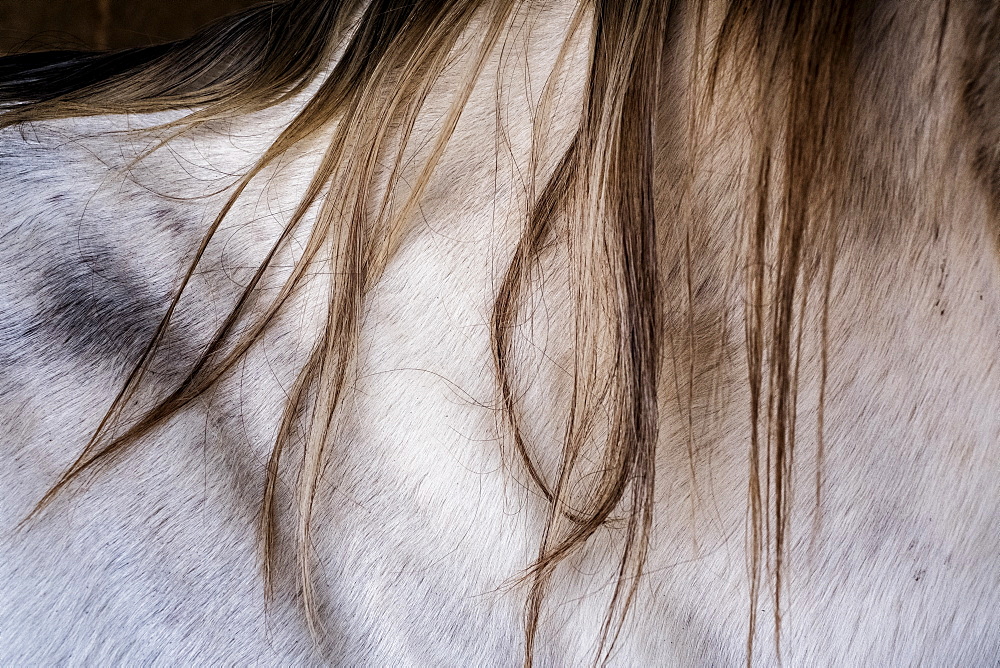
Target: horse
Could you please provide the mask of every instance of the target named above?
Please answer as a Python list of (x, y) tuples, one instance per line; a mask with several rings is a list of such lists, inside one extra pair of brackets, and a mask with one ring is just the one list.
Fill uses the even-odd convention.
[(176, 43), (115, 52), (53, 52), (0, 58), (0, 426), (5, 464), (0, 470), (0, 662), (4, 665), (810, 665), (994, 665), (1000, 653), (1000, 448), (1000, 265), (996, 251), (1000, 205), (1000, 6), (990, 0), (279, 0), (249, 8)]

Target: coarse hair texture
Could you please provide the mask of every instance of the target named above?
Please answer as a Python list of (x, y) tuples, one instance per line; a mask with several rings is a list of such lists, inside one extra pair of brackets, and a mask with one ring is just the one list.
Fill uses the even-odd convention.
[[(601, 632), (595, 664), (609, 659), (642, 576), (652, 523), (663, 326), (659, 271), (671, 255), (687, 264), (690, 295), (690, 247), (659, 247), (657, 228), (690, 225), (681, 203), (653, 212), (655, 119), (671, 15), (683, 8), (698, 15), (691, 82), (690, 151), (696, 152), (705, 119), (723, 87), (740, 80), (755, 92), (746, 102), (753, 135), (747, 175), (754, 195), (743, 202), (746, 358), (752, 433), (748, 446), (749, 564), (751, 575), (747, 661), (752, 657), (763, 576), (770, 574), (778, 639), (796, 427), (796, 395), (806, 295), (819, 284), (823, 338), (821, 378), (826, 381), (826, 315), (844, 170), (846, 119), (850, 110), (854, 5), (850, 0), (580, 0), (570, 33), (590, 24), (590, 71), (578, 128), (552, 174), (542, 181), (533, 169), (523, 232), (499, 287), (490, 324), (500, 406), (512, 445), (549, 510), (536, 560), (527, 573), (525, 664), (531, 665), (545, 593), (558, 566), (612, 520), (624, 529), (618, 550), (618, 576)], [(359, 318), (366, 297), (399, 245), (425, 188), (491, 51), (502, 40), (519, 0), (288, 0), (258, 6), (209, 26), (193, 37), (168, 45), (109, 53), (29, 54), (0, 60), (0, 126), (79, 116), (189, 110), (166, 126), (179, 133), (210, 120), (257, 112), (314, 88), (301, 110), (240, 180), (208, 230), (154, 335), (85, 449), (39, 503), (40, 510), (78, 476), (121, 453), (216, 385), (264, 334), (315, 263), (328, 263), (329, 296), (324, 325), (292, 388), (267, 467), (259, 522), (265, 580), (270, 593), (277, 538), (276, 500), (281, 459), (301, 432), (303, 454), (297, 493), (299, 574), (307, 620), (315, 632), (317, 611), (308, 549), (318, 485), (358, 341)], [(329, 134), (325, 152), (292, 216), (232, 309), (172, 391), (134, 410), (176, 307), (214, 235), (250, 182), (292, 148), (324, 132)], [(558, 475), (548, 480), (537, 465), (519, 419), (514, 326), (541, 255), (557, 233), (565, 220), (574, 316), (572, 385)], [(475, 19), (485, 27), (416, 180), (400, 195), (399, 166), (423, 103), (463, 34)], [(310, 211), (318, 211), (300, 257), (282, 287), (259, 308), (261, 279)], [(542, 95), (536, 127), (553, 103), (550, 81)], [(376, 179), (385, 154), (395, 157), (387, 180)], [(721, 22), (710, 32), (708, 15), (721, 7)], [(680, 198), (693, 186), (693, 158)], [(822, 414), (819, 410), (818, 448), (822, 460)]]

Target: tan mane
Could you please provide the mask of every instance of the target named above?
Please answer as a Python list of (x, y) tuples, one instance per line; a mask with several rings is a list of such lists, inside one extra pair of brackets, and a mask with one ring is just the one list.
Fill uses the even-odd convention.
[[(540, 152), (546, 146), (549, 118), (558, 113), (576, 122), (569, 148), (559, 157), (535, 155), (524, 187), (529, 194), (520, 237), (498, 288), (490, 322), (499, 411), (516, 460), (550, 508), (536, 560), (527, 573), (526, 664), (533, 662), (540, 617), (553, 573), (604, 528), (615, 527), (617, 580), (597, 643), (596, 663), (609, 659), (643, 576), (654, 513), (655, 455), (665, 394), (676, 393), (687, 421), (686, 448), (694, 460), (696, 384), (701, 364), (726, 357), (697, 321), (699, 236), (717, 213), (701, 204), (699, 169), (710, 163), (720, 117), (739, 109), (743, 149), (735, 187), (741, 240), (735, 291), (743, 293), (745, 360), (730, 361), (747, 380), (751, 434), (747, 447), (749, 602), (748, 663), (757, 634), (757, 610), (767, 584), (773, 601), (775, 642), (779, 639), (797, 433), (798, 383), (803, 364), (816, 363), (821, 380), (816, 415), (816, 507), (821, 501), (831, 283), (860, 149), (853, 134), (858, 62), (855, 41), (862, 4), (848, 0), (596, 0), (578, 3), (539, 103), (530, 136)], [(78, 63), (0, 71), (1, 126), (68, 117), (186, 110), (166, 127), (164, 145), (199, 125), (302, 99), (301, 109), (245, 175), (211, 225), (148, 346), (84, 451), (38, 504), (39, 511), (82, 474), (117, 456), (212, 389), (268, 331), (312, 272), (328, 276), (323, 327), (289, 395), (267, 469), (259, 526), (266, 582), (270, 588), (278, 539), (279, 470), (292, 447), (303, 452), (296, 498), (298, 571), (308, 620), (316, 625), (310, 546), (314, 503), (355, 357), (364, 303), (411, 229), (432, 174), (450, 141), (475, 85), (533, 3), (510, 0), (396, 1), (287, 0), (258, 6), (164, 49), (89, 56)], [(190, 279), (198, 272), (206, 249), (248, 186), (289, 151), (321, 139), (325, 151), (285, 230), (248, 282), (234, 307), (165, 397), (147, 394), (148, 374)], [(542, 464), (522, 422), (518, 325), (539, 266), (554, 246), (565, 254), (570, 295), (573, 359), (563, 441), (554, 475)], [(557, 90), (571, 46), (587, 40), (588, 67), (584, 97), (568, 112)], [(464, 67), (430, 138), (414, 131), (444, 71)], [(278, 291), (261, 290), (276, 257), (291, 252), (293, 236), (305, 230), (307, 240)], [(679, 363), (686, 387), (664, 388), (662, 366)], [(804, 359), (803, 336), (818, 331), (819, 360)], [(685, 109), (664, 98), (667, 80), (681, 90)], [(672, 42), (684, 26), (694, 26), (689, 38)], [(682, 120), (663, 118), (667, 106)]]

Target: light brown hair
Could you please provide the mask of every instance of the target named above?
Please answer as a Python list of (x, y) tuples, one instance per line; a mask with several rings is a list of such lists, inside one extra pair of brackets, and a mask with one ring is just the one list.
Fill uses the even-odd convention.
[[(538, 184), (524, 230), (496, 296), (490, 329), (500, 402), (514, 448), (550, 508), (537, 559), (527, 575), (526, 664), (532, 663), (541, 608), (554, 570), (614, 516), (624, 516), (617, 581), (601, 633), (596, 663), (609, 658), (641, 579), (651, 533), (664, 321), (659, 287), (666, 254), (684, 258), (690, 284), (690, 248), (659, 248), (658, 227), (690, 223), (654, 212), (655, 118), (670, 22), (680, 10), (698, 13), (696, 51), (712, 42), (712, 57), (692, 70), (704, 85), (692, 86), (691, 146), (698, 144), (699, 118), (709, 113), (719, 91), (739, 81), (754, 92), (749, 105), (753, 131), (749, 178), (756, 186), (744, 209), (746, 281), (745, 335), (752, 435), (748, 446), (751, 580), (748, 662), (752, 652), (762, 571), (772, 564), (775, 628), (780, 629), (782, 562), (787, 549), (790, 479), (795, 451), (796, 397), (802, 327), (810, 285), (820, 282), (824, 333), (843, 172), (845, 124), (850, 107), (854, 2), (847, 0), (700, 0), (596, 0), (579, 4), (574, 26), (591, 25), (590, 73), (578, 129), (551, 177)], [(262, 5), (215, 24), (190, 39), (162, 47), (73, 57), (24, 56), (0, 66), (1, 125), (85, 115), (192, 110), (169, 126), (180, 132), (206, 121), (249, 113), (289, 100), (320, 81), (301, 111), (242, 179), (208, 230), (156, 333), (85, 450), (39, 503), (41, 509), (72, 480), (131, 445), (214, 386), (264, 333), (315, 262), (328, 262), (330, 299), (325, 324), (292, 389), (267, 469), (259, 521), (265, 577), (270, 587), (276, 532), (275, 502), (279, 464), (298, 426), (304, 425), (304, 456), (298, 492), (300, 574), (307, 619), (315, 620), (308, 548), (318, 481), (356, 346), (361, 306), (397, 246), (488, 56), (521, 3), (511, 0), (412, 1), (290, 0)], [(142, 388), (149, 365), (209, 242), (249, 183), (282, 154), (325, 131), (330, 134), (325, 155), (281, 237), (258, 268), (233, 309), (172, 391), (134, 416), (126, 407)], [(536, 465), (520, 425), (513, 328), (539, 257), (556, 236), (559, 220), (566, 220), (575, 326), (572, 389), (558, 476), (549, 481)], [(398, 168), (422, 105), (462, 34), (477, 20), (485, 27), (417, 181), (397, 206)], [(312, 206), (320, 210), (301, 257), (281, 290), (246, 324), (261, 278)], [(397, 159), (386, 181), (377, 184), (378, 160), (387, 152)], [(722, 22), (710, 31), (707, 15), (721, 3)], [(346, 36), (346, 45), (329, 74), (324, 72)]]

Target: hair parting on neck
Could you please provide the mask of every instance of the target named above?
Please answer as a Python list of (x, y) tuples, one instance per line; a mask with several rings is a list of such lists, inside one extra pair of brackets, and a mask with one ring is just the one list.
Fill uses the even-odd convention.
[[(191, 38), (168, 45), (108, 53), (29, 54), (0, 60), (0, 126), (76, 116), (190, 110), (167, 126), (182, 132), (209, 120), (251, 113), (287, 101), (320, 81), (300, 112), (241, 179), (206, 233), (151, 340), (86, 447), (38, 504), (37, 513), (73, 480), (123, 452), (217, 384), (262, 336), (317, 261), (329, 263), (329, 301), (322, 330), (292, 387), (267, 467), (259, 522), (266, 589), (271, 595), (277, 533), (276, 501), (281, 457), (300, 431), (304, 452), (296, 495), (298, 572), (309, 629), (320, 634), (309, 549), (313, 510), (333, 423), (356, 350), (362, 305), (396, 248), (486, 62), (523, 2), (516, 0), (291, 0), (260, 5), (210, 26)], [(685, 250), (657, 247), (657, 227), (679, 222), (656, 217), (653, 205), (654, 118), (672, 17), (694, 6), (701, 33), (710, 0), (590, 0), (580, 3), (570, 33), (592, 20), (589, 81), (576, 134), (550, 177), (535, 185), (520, 240), (498, 289), (490, 325), (499, 401), (509, 437), (530, 479), (550, 505), (536, 560), (526, 574), (525, 665), (533, 663), (545, 593), (558, 566), (612, 520), (622, 526), (617, 578), (598, 643), (595, 665), (609, 660), (641, 581), (652, 529), (658, 431), (658, 390), (664, 322), (657, 287), (665, 257)], [(744, 210), (746, 285), (745, 334), (750, 403), (748, 556), (751, 576), (747, 662), (752, 660), (762, 576), (770, 571), (773, 587), (776, 644), (780, 650), (782, 572), (787, 549), (800, 345), (810, 284), (820, 276), (825, 328), (840, 181), (845, 173), (845, 117), (849, 112), (853, 2), (846, 0), (724, 1), (712, 57), (691, 76), (709, 83), (693, 106), (691, 142), (697, 144), (698, 114), (709, 114), (718, 91), (736, 81), (753, 86), (753, 148), (748, 179), (754, 184)], [(326, 151), (289, 221), (229, 313), (176, 387), (134, 416), (129, 404), (138, 396), (181, 297), (213, 237), (251, 181), (293, 147), (326, 132)], [(574, 367), (560, 463), (555, 479), (547, 481), (534, 461), (517, 413), (514, 324), (541, 253), (554, 237), (560, 219), (570, 222), (567, 243), (574, 313)], [(483, 23), (466, 72), (416, 180), (396, 207), (400, 162), (424, 102), (463, 35), (475, 19)], [(249, 316), (264, 274), (312, 208), (319, 212), (292, 273), (259, 314)], [(396, 156), (387, 181), (375, 182), (385, 150)], [(549, 82), (540, 105), (552, 105)]]

